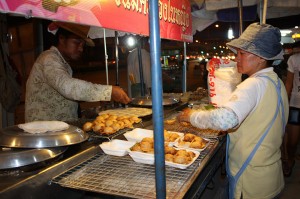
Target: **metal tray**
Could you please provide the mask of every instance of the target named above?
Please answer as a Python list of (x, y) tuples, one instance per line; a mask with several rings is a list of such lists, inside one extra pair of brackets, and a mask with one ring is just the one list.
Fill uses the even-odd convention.
[[(99, 153), (82, 163), (77, 165), (52, 179), (51, 183), (57, 184), (63, 187), (65, 187), (97, 193), (110, 195), (122, 198), (156, 198), (155, 175), (155, 166), (153, 165), (137, 163), (133, 161), (131, 157), (127, 155), (120, 157), (108, 155), (99, 152)], [(185, 169), (180, 169), (168, 166), (165, 167), (166, 171), (167, 198), (182, 198), (180, 195), (184, 192), (186, 188), (191, 182), (194, 172), (198, 169), (202, 171), (206, 163), (207, 160), (204, 160), (207, 157), (209, 158), (214, 152), (219, 142), (215, 138), (205, 150), (201, 152), (199, 156), (192, 165)], [(204, 164), (202, 165), (203, 160)]]
[[(135, 98), (132, 100), (130, 104), (136, 106), (148, 107), (152, 106), (152, 98), (148, 96), (149, 97), (141, 97)], [(163, 97), (163, 106), (169, 106), (174, 105), (180, 102), (180, 100), (176, 98), (165, 96), (167, 97)]]
[(0, 165), (0, 169), (12, 169), (37, 163), (45, 161), (56, 157), (63, 153), (67, 148), (68, 147), (57, 147), (55, 148), (31, 149), (5, 148), (0, 148), (0, 158), (1, 160)]
[(12, 148), (42, 148), (53, 147), (66, 146), (80, 143), (88, 139), (89, 135), (79, 128), (75, 126), (70, 125), (70, 127), (66, 130), (54, 132), (49, 132), (41, 134), (31, 134), (25, 132), (17, 126), (13, 126), (5, 128), (0, 130), (0, 146)]

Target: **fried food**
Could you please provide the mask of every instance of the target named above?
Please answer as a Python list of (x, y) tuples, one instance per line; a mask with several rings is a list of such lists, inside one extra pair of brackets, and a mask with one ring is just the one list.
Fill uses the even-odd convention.
[(188, 133), (184, 135), (183, 141), (189, 142), (193, 142), (192, 141), (196, 136), (196, 135), (189, 133)]
[(171, 154), (165, 154), (165, 160), (168, 161), (173, 162), (173, 157), (175, 157)]
[(176, 119), (169, 119), (164, 121), (165, 123), (166, 124), (171, 125), (176, 123)]
[(154, 144), (154, 139), (150, 137), (147, 137), (143, 138), (141, 142), (148, 142), (152, 144)]
[(175, 155), (173, 159), (174, 164), (175, 163), (182, 164), (188, 164), (189, 162), (188, 161), (188, 157), (184, 156), (179, 156)]
[(167, 146), (165, 146), (165, 154), (172, 154), (172, 155), (176, 154), (177, 150), (173, 147)]
[(83, 125), (83, 129), (84, 131), (88, 131), (92, 130), (93, 126), (93, 123), (89, 122), (87, 122)]
[(142, 141), (141, 143), (140, 141), (140, 146), (142, 151), (145, 152), (149, 152), (153, 151), (153, 143), (148, 142), (146, 141)]
[(183, 146), (191, 148), (200, 149), (206, 148), (205, 147), (207, 143), (207, 141), (201, 137), (190, 133), (187, 133), (183, 138), (183, 139), (178, 142), (179, 146), (180, 146), (184, 147)]
[(132, 151), (135, 151), (142, 152), (140, 145), (140, 143), (137, 143), (129, 149)]
[[(90, 122), (86, 122), (83, 126), (83, 130), (87, 132), (88, 131), (92, 131), (96, 133), (109, 135), (118, 131), (125, 128), (133, 128), (133, 124), (141, 122), (141, 119), (135, 116), (127, 117), (129, 116), (119, 116), (107, 113), (97, 116), (94, 121)], [(106, 128), (109, 127), (111, 128)]]

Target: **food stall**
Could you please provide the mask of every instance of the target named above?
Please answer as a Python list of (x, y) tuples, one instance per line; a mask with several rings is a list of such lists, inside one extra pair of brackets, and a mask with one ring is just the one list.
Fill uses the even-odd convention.
[[(153, 63), (152, 77), (158, 81), (153, 81), (152, 88), (152, 95), (151, 114), (141, 116), (140, 114), (134, 115), (143, 120), (116, 132), (112, 136), (95, 134), (95, 132), (87, 130), (82, 132), (86, 121), (66, 121), (70, 126), (52, 135), (48, 133), (43, 136), (37, 136), (33, 134), (25, 134), (18, 125), (0, 130), (3, 137), (2, 150), (5, 157), (15, 155), (11, 163), (3, 166), (0, 178), (1, 183), (0, 190), (0, 196), (6, 198), (14, 198), (20, 196), (36, 198), (90, 197), (151, 198), (161, 197), (176, 198), (195, 198), (201, 195), (217, 170), (222, 163), (224, 152), (224, 140), (221, 132), (201, 131), (190, 126), (169, 124), (170, 120), (176, 122), (174, 118), (179, 111), (188, 106), (188, 102), (181, 102), (177, 99), (174, 104), (165, 104), (162, 96), (160, 62), (159, 38), (163, 38), (184, 41), (192, 41), (191, 28), (190, 6), (188, 1), (161, 1), (159, 16), (156, 9), (150, 10), (150, 18), (160, 19), (160, 28), (157, 21), (150, 22), (150, 28), (154, 31), (149, 31), (148, 20), (148, 10), (147, 3), (132, 4), (121, 1), (83, 3), (78, 1), (63, 2), (51, 1), (35, 1), (17, 2), (1, 1), (1, 12), (10, 12), (31, 17), (38, 17), (102, 27), (144, 35), (150, 35), (151, 47), (151, 63)], [(190, 130), (193, 134), (201, 133), (197, 136), (207, 136), (203, 150), (196, 152), (191, 151), (193, 156), (187, 164), (179, 164), (165, 162), (163, 153), (159, 153), (160, 149), (164, 147), (164, 124), (177, 129), (165, 129), (172, 132), (182, 131), (187, 134)], [(108, 155), (100, 146), (104, 141), (125, 140), (125, 133), (135, 128), (150, 129), (155, 140), (154, 147), (155, 154), (151, 153), (149, 158), (138, 156), (141, 160), (137, 160), (126, 154), (119, 156)], [(48, 145), (44, 145), (49, 139), (53, 140), (53, 136), (56, 140)], [(80, 137), (71, 142), (74, 134)], [(26, 157), (34, 157), (28, 164)], [(69, 142), (61, 144), (62, 137)], [(135, 26), (130, 25), (128, 21), (134, 21)], [(158, 8), (157, 3), (150, 6)], [(34, 145), (28, 146), (27, 140)], [(121, 110), (129, 111), (129, 107)], [(118, 19), (118, 23), (111, 22)]]

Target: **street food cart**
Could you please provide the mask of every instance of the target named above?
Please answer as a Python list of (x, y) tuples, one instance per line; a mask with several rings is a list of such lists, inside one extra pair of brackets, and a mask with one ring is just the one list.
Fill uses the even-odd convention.
[[(14, 160), (8, 164), (4, 164), (0, 178), (1, 183), (0, 194), (5, 198), (14, 198), (20, 196), (38, 198), (88, 197), (153, 198), (157, 197), (180, 198), (195, 198), (201, 195), (223, 161), (224, 149), (224, 140), (222, 134), (217, 134), (211, 137), (206, 147), (188, 167), (181, 168), (165, 165), (164, 154), (159, 152), (164, 146), (163, 136), (164, 128), (163, 124), (165, 119), (172, 118), (189, 104), (185, 103), (163, 104), (161, 81), (160, 50), (160, 38), (172, 39), (182, 41), (192, 41), (190, 7), (189, 1), (160, 1), (160, 11), (156, 2), (152, 1), (150, 5), (155, 9), (149, 10), (146, 2), (115, 1), (105, 2), (92, 1), (85, 3), (78, 1), (59, 2), (48, 0), (41, 1), (2, 1), (0, 8), (2, 12), (7, 12), (29, 17), (37, 17), (101, 27), (150, 36), (151, 48), (152, 78), (153, 76), (151, 115), (142, 119), (142, 123), (136, 124), (135, 128), (139, 127), (153, 130), (155, 155), (153, 157), (154, 164), (145, 164), (133, 161), (129, 156), (117, 157), (105, 154), (99, 146), (102, 142), (117, 138), (124, 140), (123, 134), (127, 131), (120, 131), (113, 137), (99, 137), (82, 132), (82, 121), (65, 121), (71, 126), (58, 134), (54, 133), (56, 141), (49, 145), (42, 145), (50, 139), (51, 133), (45, 136), (27, 135), (17, 126), (1, 129), (3, 157)], [(62, 136), (70, 142), (60, 144)], [(71, 138), (74, 134), (80, 137), (73, 142)], [(34, 145), (26, 145), (29, 136), (29, 143), (34, 142)], [(148, 26), (148, 11), (150, 16), (150, 26)]]

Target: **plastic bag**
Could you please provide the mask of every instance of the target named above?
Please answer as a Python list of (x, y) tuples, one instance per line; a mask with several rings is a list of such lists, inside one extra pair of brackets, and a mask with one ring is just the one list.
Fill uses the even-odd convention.
[(229, 99), (230, 95), (235, 89), (237, 85), (241, 82), (241, 75), (237, 70), (236, 66), (236, 62), (227, 59), (213, 58), (207, 63), (207, 70), (209, 71), (208, 76), (208, 86), (209, 102), (216, 107), (220, 106), (221, 105)]

